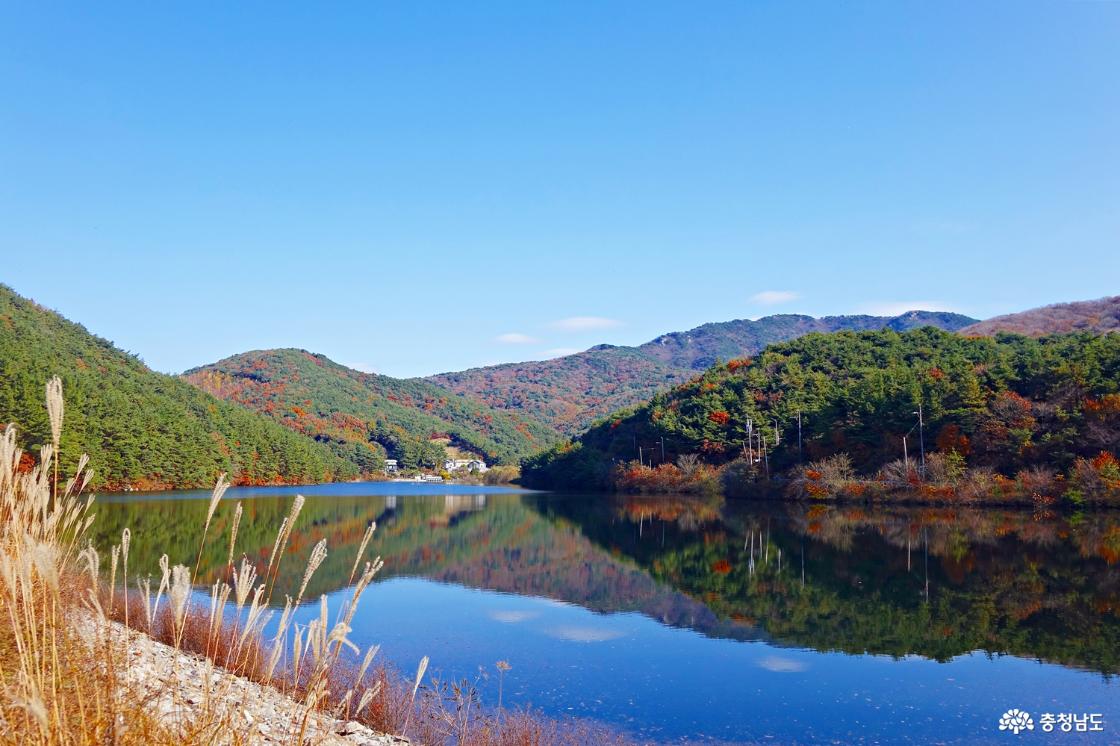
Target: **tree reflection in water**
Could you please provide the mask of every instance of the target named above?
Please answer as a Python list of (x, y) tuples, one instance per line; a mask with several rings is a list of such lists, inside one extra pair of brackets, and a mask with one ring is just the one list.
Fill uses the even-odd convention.
[[(727, 501), (720, 498), (578, 496), (535, 494), (309, 496), (290, 544), (297, 555), (285, 563), (275, 599), (297, 586), (307, 553), (324, 537), (331, 551), (308, 589), (311, 600), (345, 585), (357, 546), (371, 520), (379, 523), (370, 551), (386, 560), (384, 577), (417, 576), (478, 588), (557, 599), (604, 612), (637, 611), (668, 625), (689, 628), (713, 637), (766, 640), (821, 650), (905, 656), (915, 654), (943, 661), (974, 650), (1036, 658), (1113, 675), (1120, 671), (1120, 515), (1111, 512), (1066, 516), (997, 509), (875, 507)], [(158, 500), (100, 504), (95, 541), (107, 548), (127, 525), (133, 531), (132, 565), (153, 571), (163, 550), (180, 562), (196, 547), (206, 509), (205, 500)], [(266, 563), (276, 528), (287, 511), (291, 498), (259, 497), (247, 499), (236, 552)], [(224, 570), (228, 545), (214, 540), (203, 557), (199, 582), (207, 583)], [(210, 530), (228, 532), (233, 503), (222, 505)]]

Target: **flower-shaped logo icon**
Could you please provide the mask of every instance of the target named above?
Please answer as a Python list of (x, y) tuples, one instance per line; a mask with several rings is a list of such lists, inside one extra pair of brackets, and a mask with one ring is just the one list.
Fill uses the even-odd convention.
[(1034, 730), (1034, 724), (1030, 714), (1017, 708), (1012, 708), (1003, 714), (999, 722), (999, 730), (1011, 730), (1013, 734), (1018, 735), (1022, 730)]

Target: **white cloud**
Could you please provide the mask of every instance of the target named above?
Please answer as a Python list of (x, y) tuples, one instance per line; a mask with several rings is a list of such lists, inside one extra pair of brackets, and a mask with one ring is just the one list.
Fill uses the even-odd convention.
[(912, 300), (910, 301), (887, 301), (864, 304), (857, 309), (859, 313), (880, 316), (897, 316), (915, 310), (941, 312), (953, 312), (957, 310), (942, 301), (930, 300)]
[(789, 658), (777, 656), (769, 656), (762, 659), (758, 662), (759, 667), (772, 672), (779, 673), (793, 673), (805, 671), (808, 665), (800, 661)]
[(623, 325), (621, 321), (604, 317), (588, 316), (578, 316), (563, 319), (552, 322), (550, 326), (558, 330), (574, 332), (613, 328)]
[(544, 606), (566, 608), (574, 608), (577, 606), (571, 603), (549, 598), (536, 598), (537, 603)]
[(510, 332), (498, 335), (495, 339), (495, 341), (506, 344), (531, 344), (540, 341), (535, 338), (525, 334), (517, 332)]
[(581, 352), (582, 350), (578, 348), (566, 348), (563, 347), (559, 348), (552, 348), (544, 351), (544, 355), (549, 358), (563, 357)]
[(768, 290), (757, 293), (749, 298), (751, 302), (762, 305), (776, 305), (790, 302), (799, 298), (800, 294), (794, 291), (776, 290)]
[(489, 613), (491, 618), (497, 621), (505, 623), (517, 623), (529, 620), (539, 616), (539, 612), (508, 610), (496, 610)]
[(624, 632), (601, 627), (585, 626), (563, 626), (547, 630), (546, 634), (562, 640), (585, 643), (610, 641), (625, 636)]

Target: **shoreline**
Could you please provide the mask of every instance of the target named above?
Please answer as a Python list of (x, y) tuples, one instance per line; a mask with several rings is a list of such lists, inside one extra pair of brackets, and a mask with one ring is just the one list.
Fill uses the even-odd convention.
[[(838, 506), (905, 507), (924, 508), (1009, 509), (1038, 511), (1039, 507), (1029, 496), (1003, 501), (997, 499), (934, 500), (919, 496), (905, 497), (875, 497), (838, 494), (825, 497), (799, 496), (763, 491), (753, 494), (731, 494), (721, 491), (710, 492), (674, 491), (647, 492), (594, 489), (562, 488), (523, 488), (527, 491), (543, 492), (561, 495), (592, 495), (613, 498), (685, 499), (702, 500), (709, 498), (721, 498), (729, 502), (759, 502), (800, 506)], [(1107, 502), (1094, 502), (1083, 505), (1075, 505), (1067, 501), (1059, 501), (1041, 508), (1059, 514), (1072, 514), (1080, 512), (1120, 511), (1120, 505)]]
[[(330, 480), (303, 482), (231, 483), (231, 488), (287, 488), (310, 487), (332, 484), (392, 483), (489, 487), (501, 489), (516, 489), (528, 491), (540, 491), (513, 483), (487, 484), (480, 482), (461, 480), (424, 481), (413, 478), (358, 478), (360, 479)], [(151, 494), (182, 491), (209, 491), (213, 484), (189, 485), (164, 485), (147, 485), (142, 488), (115, 485), (93, 487), (89, 491), (98, 494), (126, 495), (133, 494)]]
[(222, 744), (245, 743), (246, 732), (252, 733), (247, 742), (264, 746), (278, 746), (295, 742), (336, 746), (409, 746), (412, 742), (405, 738), (377, 732), (357, 722), (338, 719), (325, 712), (311, 710), (274, 687), (258, 683), (228, 671), (207, 658), (174, 648), (115, 621), (88, 617), (79, 624), (81, 634), (92, 644), (106, 644), (123, 648), (125, 661), (120, 685), (144, 698), (150, 711), (161, 724), (171, 728), (187, 729), (192, 722), (199, 721), (217, 724), (219, 730), (213, 733), (212, 743)]

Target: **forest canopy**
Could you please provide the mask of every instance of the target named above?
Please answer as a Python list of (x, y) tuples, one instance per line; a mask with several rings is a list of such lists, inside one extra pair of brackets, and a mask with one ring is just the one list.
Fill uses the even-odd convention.
[(497, 410), (419, 379), (399, 379), (358, 371), (341, 365), (321, 355), (293, 348), (248, 352), (184, 373), (184, 379), (210, 394), (268, 416), (289, 429), (328, 444), (336, 453), (365, 471), (388, 455), (406, 469), (442, 466), (445, 448), (434, 441), (443, 441), (483, 456), (488, 462), (516, 464), (521, 458), (555, 443), (560, 437), (551, 429), (525, 416)]
[[(904, 436), (915, 458), (920, 450), (955, 454), (969, 466), (987, 467), (1005, 475), (1041, 463), (1063, 471), (1077, 460), (1116, 450), (1120, 437), (1120, 335), (1073, 334), (1034, 338), (1004, 334), (994, 338), (961, 336), (928, 327), (903, 333), (887, 331), (811, 335), (768, 347), (756, 358), (742, 358), (723, 363), (643, 405), (605, 418), (579, 437), (530, 459), (523, 471), (529, 485), (547, 487), (606, 487), (613, 466), (639, 459), (648, 464), (673, 463), (686, 455), (717, 466), (742, 457), (747, 448), (765, 447), (769, 469), (776, 474), (813, 460), (846, 454), (857, 472), (870, 476), (887, 463), (903, 458)], [(748, 447), (748, 428), (754, 435)]]
[(153, 372), (138, 359), (75, 324), (0, 285), (0, 424), (15, 423), (20, 445), (31, 452), (50, 441), (50, 428), (43, 402), (46, 381), (57, 373), (63, 380), (66, 422), (62, 432), (61, 453), (63, 471), (72, 471), (81, 453), (90, 455), (94, 486), (102, 488), (157, 488), (211, 486), (219, 473), (226, 472), (236, 484), (320, 482), (356, 476), (359, 470), (320, 444), (296, 434), (252, 412), (218, 400), (175, 377)]

